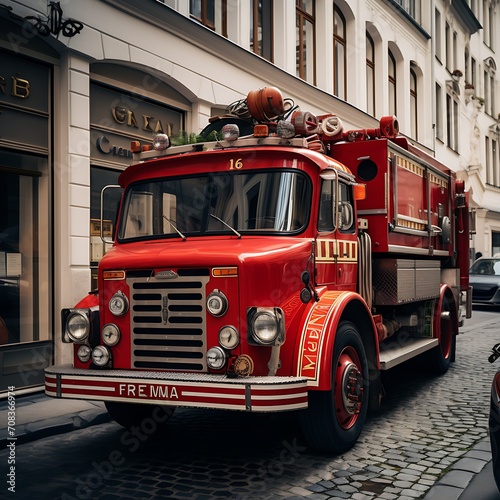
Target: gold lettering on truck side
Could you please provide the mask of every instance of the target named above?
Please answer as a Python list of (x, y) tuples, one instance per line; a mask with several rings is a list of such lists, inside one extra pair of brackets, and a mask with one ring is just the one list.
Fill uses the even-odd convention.
[(232, 159), (229, 160), (229, 169), (232, 170), (236, 169), (239, 170), (243, 168), (243, 163), (241, 158), (236, 159), (236, 160), (232, 158)]

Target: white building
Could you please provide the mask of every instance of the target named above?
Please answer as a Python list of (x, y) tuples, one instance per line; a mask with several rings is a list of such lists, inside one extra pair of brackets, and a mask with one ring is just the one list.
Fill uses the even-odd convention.
[[(43, 383), (42, 370), (54, 357), (57, 363), (70, 361), (71, 354), (60, 340), (60, 308), (72, 306), (91, 289), (97, 263), (104, 250), (99, 235), (100, 190), (106, 184), (115, 184), (119, 173), (130, 163), (130, 139), (151, 137), (154, 130), (200, 132), (211, 115), (223, 113), (228, 104), (246, 97), (248, 91), (272, 84), (303, 109), (316, 113), (335, 112), (348, 128), (377, 127), (376, 117), (396, 113), (403, 134), (458, 172), (470, 189), (476, 232), (470, 246), (486, 255), (500, 251), (499, 103), (495, 101), (499, 18), (497, 0), (186, 0), (63, 0), (59, 3), (36, 0), (3, 0), (0, 9), (0, 209), (6, 216), (0, 219), (0, 357), (2, 387), (28, 388)], [(105, 213), (106, 231), (112, 231), (113, 213)], [(466, 83), (475, 85), (473, 90), (464, 88)]]

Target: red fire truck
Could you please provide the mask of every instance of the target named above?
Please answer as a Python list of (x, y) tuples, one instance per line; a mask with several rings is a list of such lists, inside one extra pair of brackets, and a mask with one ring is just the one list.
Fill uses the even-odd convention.
[(113, 245), (99, 264), (98, 289), (72, 308), (62, 310), (63, 341), (74, 344), (74, 364), (46, 368), (45, 389), (49, 397), (103, 400), (113, 419), (125, 426), (140, 424), (153, 409), (187, 407), (263, 412), (298, 411), (304, 437), (313, 448), (339, 453), (353, 446), (362, 431), (368, 409), (377, 410), (382, 392), (381, 373), (415, 356), (427, 356), (427, 369), (444, 374), (454, 358), (461, 309), (470, 317), (468, 206), (464, 183), (456, 179), (455, 173), (399, 135), (396, 117), (384, 117), (377, 129), (344, 131), (339, 117), (329, 114), (318, 116), (300, 109), (273, 87), (264, 87), (229, 107), (225, 116), (213, 118), (201, 136), (204, 142), (174, 146), (169, 136), (159, 133), (150, 144), (133, 143), (136, 162), (121, 174), (119, 181), (123, 191), (115, 225)]

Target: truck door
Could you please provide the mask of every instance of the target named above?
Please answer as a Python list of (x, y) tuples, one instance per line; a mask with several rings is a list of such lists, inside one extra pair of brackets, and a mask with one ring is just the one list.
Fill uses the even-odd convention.
[(358, 248), (354, 212), (352, 185), (343, 180), (336, 178), (323, 178), (318, 219), (318, 235), (316, 253), (317, 275), (317, 285), (332, 284), (337, 285), (340, 289), (355, 290), (357, 278), (357, 252)]

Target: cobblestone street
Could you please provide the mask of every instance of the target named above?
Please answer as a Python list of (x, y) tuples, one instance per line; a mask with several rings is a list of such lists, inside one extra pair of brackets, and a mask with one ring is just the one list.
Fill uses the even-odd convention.
[[(150, 498), (301, 498), (406, 499), (423, 498), (431, 486), (476, 443), (487, 436), (490, 384), (497, 367), (487, 362), (491, 346), (498, 341), (498, 323), (494, 320), (473, 327), (470, 320), (457, 341), (457, 359), (446, 375), (439, 377), (428, 374), (423, 363), (414, 363), (394, 369), (385, 380), (386, 395), (379, 415), (370, 417), (357, 445), (344, 455), (334, 457), (312, 452), (306, 449), (293, 414), (269, 416), (211, 411), (178, 410), (162, 432), (154, 433), (157, 424), (151, 420), (134, 433), (124, 430), (113, 422), (17, 446), (17, 498), (91, 498), (95, 499)], [(6, 451), (1, 451), (0, 461), (6, 463)]]

